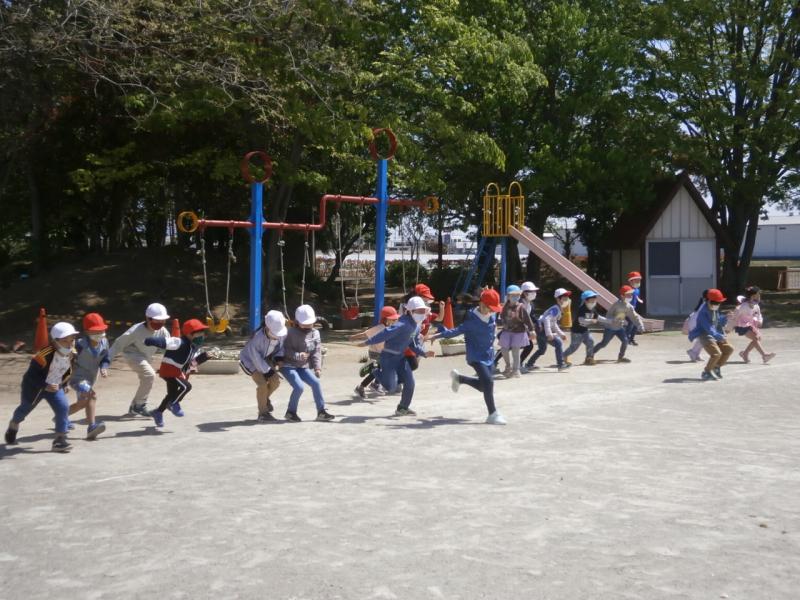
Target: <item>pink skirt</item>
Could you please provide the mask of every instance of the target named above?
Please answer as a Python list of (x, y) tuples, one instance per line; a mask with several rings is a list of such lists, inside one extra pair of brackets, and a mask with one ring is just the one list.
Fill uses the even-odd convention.
[(502, 349), (519, 348), (525, 347), (530, 343), (528, 334), (526, 332), (512, 333), (514, 332), (502, 331), (499, 338), (500, 346)]

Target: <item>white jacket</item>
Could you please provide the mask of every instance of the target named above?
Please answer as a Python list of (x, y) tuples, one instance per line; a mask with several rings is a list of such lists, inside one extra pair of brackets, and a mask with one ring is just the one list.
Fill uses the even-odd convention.
[(158, 348), (154, 346), (146, 346), (143, 341), (149, 337), (171, 338), (167, 329), (163, 327), (156, 331), (151, 330), (144, 321), (130, 327), (130, 328), (115, 340), (109, 351), (109, 362), (113, 361), (116, 356), (121, 353), (126, 360), (132, 361), (151, 360)]

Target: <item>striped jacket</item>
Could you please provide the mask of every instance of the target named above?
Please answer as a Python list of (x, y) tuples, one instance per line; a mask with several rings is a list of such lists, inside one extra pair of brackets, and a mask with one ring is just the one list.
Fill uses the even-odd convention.
[(143, 342), (148, 346), (154, 346), (166, 350), (159, 368), (159, 376), (163, 378), (174, 378), (185, 379), (193, 361), (200, 365), (209, 358), (206, 352), (200, 352), (186, 336), (179, 338), (150, 337)]
[[(27, 396), (37, 396), (46, 388), (47, 384), (46, 380), (53, 360), (55, 356), (56, 351), (53, 345), (48, 345), (37, 353), (32, 359), (22, 379), (22, 393)], [(62, 389), (66, 387), (72, 371), (71, 365), (65, 372), (62, 377), (60, 386)], [(76, 357), (74, 350), (71, 355), (71, 363)]]

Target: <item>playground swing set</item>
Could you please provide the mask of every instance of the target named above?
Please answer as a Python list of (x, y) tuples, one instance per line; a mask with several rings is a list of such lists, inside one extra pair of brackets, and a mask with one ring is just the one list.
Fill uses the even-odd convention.
[[(177, 227), (181, 232), (189, 234), (199, 232), (207, 306), (207, 321), (212, 331), (221, 333), (229, 330), (228, 295), (227, 290), (224, 310), (219, 320), (215, 321), (210, 306), (204, 249), (204, 233), (207, 228), (226, 228), (229, 232), (229, 244), (227, 286), (229, 290), (231, 264), (235, 259), (232, 250), (233, 230), (238, 229), (248, 229), (250, 236), (250, 284), (248, 325), (250, 331), (254, 331), (260, 326), (262, 317), (262, 262), (263, 230), (279, 230), (279, 250), (284, 312), (288, 314), (285, 293), (282, 235), (286, 231), (302, 231), (306, 235), (301, 294), (301, 302), (304, 295), (306, 265), (311, 263), (308, 257), (308, 236), (310, 232), (323, 230), (327, 223), (327, 205), (332, 202), (337, 209), (341, 203), (351, 203), (360, 205), (362, 219), (364, 205), (375, 205), (377, 214), (375, 260), (375, 299), (374, 322), (378, 323), (384, 299), (385, 280), (386, 221), (389, 206), (416, 207), (431, 215), (439, 210), (439, 198), (431, 196), (418, 200), (388, 198), (388, 163), (394, 156), (397, 145), (396, 135), (388, 128), (375, 128), (369, 150), (377, 165), (377, 179), (375, 195), (370, 197), (326, 194), (321, 197), (319, 207), (319, 219), (317, 223), (266, 222), (263, 217), (264, 187), (272, 176), (272, 161), (268, 154), (262, 151), (253, 151), (246, 154), (239, 165), (244, 180), (250, 185), (251, 207), (250, 220), (212, 220), (198, 217), (194, 211), (182, 211), (177, 218)], [(343, 317), (358, 317), (358, 299), (356, 290), (356, 304), (352, 307), (347, 304), (342, 281)], [(251, 174), (251, 159), (258, 159), (263, 163), (264, 177), (259, 180)], [(376, 141), (379, 135), (386, 135), (389, 143), (389, 149), (386, 156), (379, 156)], [(341, 228), (339, 227), (339, 247), (341, 248)]]

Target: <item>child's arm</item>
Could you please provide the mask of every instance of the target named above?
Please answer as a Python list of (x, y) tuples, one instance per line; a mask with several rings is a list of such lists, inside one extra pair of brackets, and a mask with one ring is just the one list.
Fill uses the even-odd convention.
[(319, 376), (322, 366), (322, 350), (321, 337), (318, 331), (314, 330), (314, 338), (315, 346), (313, 351), (309, 357), (309, 365)]
[(627, 316), (635, 323), (639, 332), (642, 333), (644, 330), (644, 325), (643, 321), (634, 308), (629, 304), (626, 309)]
[(176, 350), (180, 347), (182, 342), (181, 338), (175, 337), (157, 337), (153, 336), (145, 339), (143, 343), (147, 346), (152, 346), (167, 350)]
[(197, 354), (193, 359), (198, 365), (203, 363), (209, 360), (210, 357), (208, 352), (204, 351), (204, 352)]

